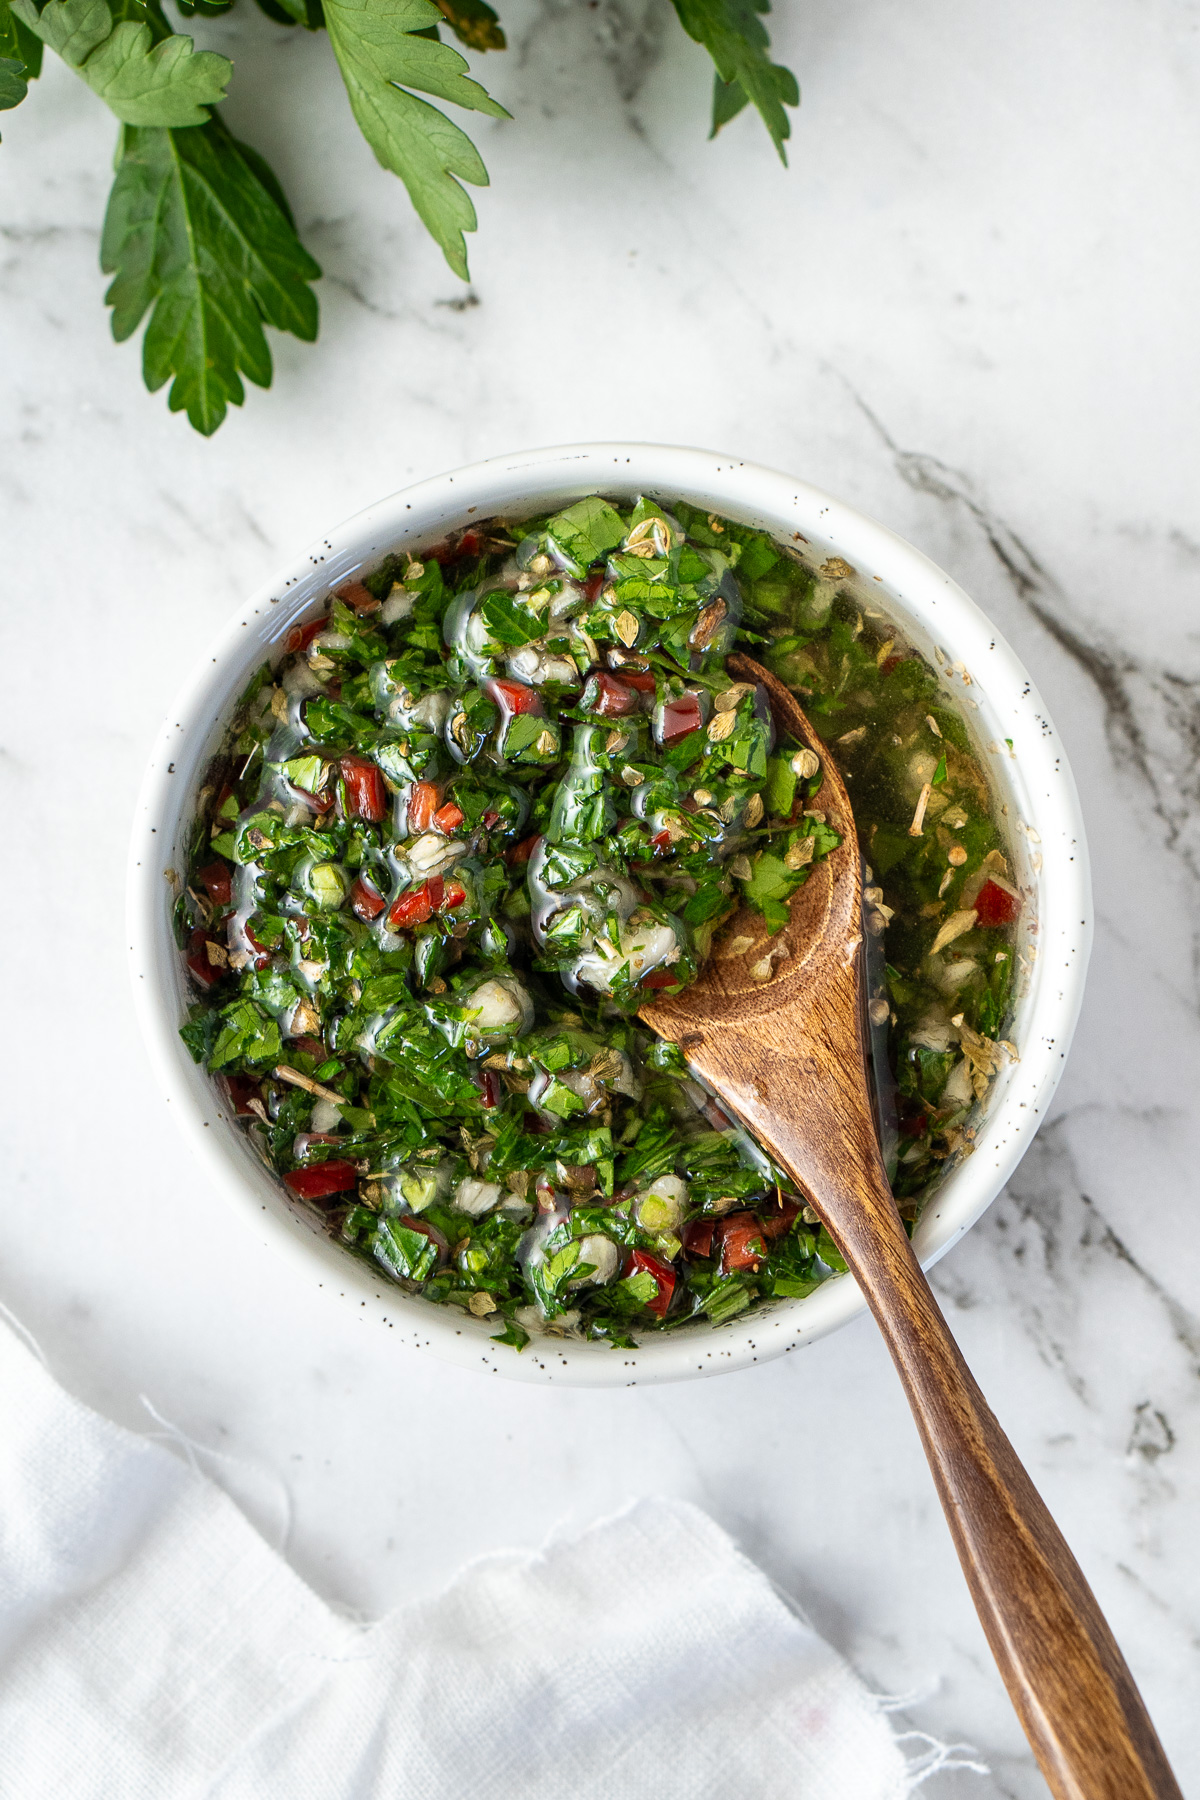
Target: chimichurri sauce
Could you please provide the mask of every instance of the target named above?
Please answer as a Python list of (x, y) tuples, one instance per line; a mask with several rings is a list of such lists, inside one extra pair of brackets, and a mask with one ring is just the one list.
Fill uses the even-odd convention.
[(737, 645), (793, 686), (848, 782), (866, 864), (866, 932), (884, 946), (870, 1019), (887, 1046), (896, 1097), (893, 1187), (909, 1221), (947, 1158), (970, 1148), (969, 1114), (1001, 1062), (1019, 908), (985, 779), (965, 728), (929, 667), (851, 589), (853, 572), (835, 558), (816, 568), (765, 534), (678, 503), (623, 506), (590, 496), (548, 519), (484, 522), (416, 555), (393, 555), (288, 638), (282, 663), (259, 670), (198, 798), (194, 845), (175, 923), (196, 998), (181, 1032), (299, 1208), (401, 1287), (493, 1323), (497, 1340), (522, 1348), (533, 1332), (581, 1335), (622, 1347), (698, 1318), (718, 1325), (761, 1303), (806, 1294), (843, 1265), (803, 1198), (635, 1014), (648, 994), (690, 982), (740, 898), (761, 914), (764, 983), (789, 897), (840, 840), (812, 803), (822, 776), (811, 750), (776, 738), (765, 694), (725, 671)]

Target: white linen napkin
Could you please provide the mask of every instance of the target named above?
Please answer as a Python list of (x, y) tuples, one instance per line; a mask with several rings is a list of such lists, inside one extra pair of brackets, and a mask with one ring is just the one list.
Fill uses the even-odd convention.
[(100, 1417), (60, 1389), (36, 1357), (0, 1323), (0, 1795), (10, 1800), (517, 1800), (898, 1800), (947, 1759), (938, 1746), (909, 1763), (878, 1701), (702, 1512), (676, 1500), (647, 1500), (539, 1553), (492, 1556), (466, 1568), (443, 1594), (364, 1627), (336, 1615), (304, 1585), (219, 1488), (166, 1450)]

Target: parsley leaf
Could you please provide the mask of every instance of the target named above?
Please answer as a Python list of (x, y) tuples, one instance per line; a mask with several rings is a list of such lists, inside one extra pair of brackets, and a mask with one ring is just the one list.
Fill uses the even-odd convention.
[[(547, 535), (559, 551), (572, 562), (575, 573), (582, 575), (592, 563), (617, 546), (625, 535), (626, 528), (619, 514), (603, 499), (594, 496), (584, 498), (552, 519), (547, 528)], [(636, 572), (640, 575), (644, 572), (640, 566)]]
[(33, 0), (11, 0), (12, 14), (65, 61), (125, 124), (147, 127), (183, 127), (203, 125), (209, 117), (207, 107), (221, 102), (233, 68), (228, 58), (211, 51), (194, 52), (192, 38), (174, 33), (153, 44), (150, 24), (143, 19), (115, 22), (106, 0), (49, 0), (39, 13)]
[(0, 110), (8, 110), (16, 107), (26, 98), (28, 81), (40, 75), (43, 45), (12, 12), (8, 0), (0, 0)]
[(143, 349), (144, 379), (152, 392), (174, 377), (168, 402), (172, 411), (186, 410), (193, 427), (208, 436), (222, 423), (228, 403), (243, 403), (242, 373), (262, 387), (270, 386), (273, 363), (263, 329), (263, 320), (308, 342), (317, 336), (317, 302), (307, 284), (321, 274), (258, 171), (261, 161), (213, 118), (201, 128), (181, 131), (126, 127), (104, 227), (100, 266), (114, 277), (105, 298), (113, 308), (112, 333), (119, 342), (129, 337), (152, 306)]
[(465, 280), (468, 274), (464, 232), (476, 229), (475, 208), (456, 178), (481, 186), (489, 182), (482, 160), (467, 135), (435, 108), (406, 90), (410, 87), (500, 119), (510, 116), (480, 85), (464, 76), (466, 60), (447, 46), (419, 35), (442, 16), (433, 0), (325, 0), (327, 30), (343, 75), (354, 116), (381, 164), (400, 176), (420, 217), (442, 249), (451, 268)]
[(7, 110), (17, 107), (26, 96), (25, 64), (19, 59), (0, 55), (0, 110)]
[(783, 107), (799, 105), (799, 90), (793, 73), (769, 60), (770, 41), (759, 15), (770, 11), (769, 0), (673, 0), (686, 34), (708, 49), (716, 66), (712, 135), (739, 112), (749, 99), (756, 106), (785, 165), (784, 142), (790, 134), (790, 122)]

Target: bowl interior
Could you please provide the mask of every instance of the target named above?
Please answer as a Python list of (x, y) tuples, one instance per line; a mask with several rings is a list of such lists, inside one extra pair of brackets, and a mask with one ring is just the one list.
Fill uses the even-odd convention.
[(265, 659), (280, 660), (288, 630), (321, 609), (332, 589), (395, 549), (435, 541), (447, 531), (494, 514), (530, 517), (598, 490), (616, 498), (681, 499), (770, 532), (816, 563), (838, 556), (855, 572), (845, 579), (864, 608), (889, 619), (938, 672), (949, 701), (965, 718), (1009, 838), (1014, 878), (1024, 894), (1013, 1035), (1022, 1059), (997, 1075), (977, 1127), (974, 1154), (953, 1163), (926, 1205), (913, 1239), (926, 1265), (946, 1251), (994, 1198), (1032, 1136), (1055, 1086), (1078, 1011), (1091, 931), (1086, 855), (1074, 786), (1061, 744), (1021, 663), (967, 596), (919, 552), (855, 510), (790, 478), (701, 452), (648, 447), (585, 446), (496, 460), (412, 487), (342, 525), (248, 602), (205, 656), (164, 724), (139, 801), (131, 854), (129, 901), (135, 999), (153, 1061), (179, 1122), (247, 1219), (301, 1267), (385, 1329), (459, 1363), (515, 1378), (601, 1385), (688, 1377), (746, 1365), (797, 1347), (844, 1322), (863, 1306), (851, 1278), (838, 1276), (804, 1299), (779, 1301), (718, 1329), (702, 1324), (648, 1339), (635, 1351), (552, 1337), (535, 1339), (521, 1354), (492, 1342), (489, 1324), (386, 1285), (297, 1214), (177, 1035), (189, 998), (170, 927), (173, 871), (185, 868), (192, 800), (251, 677)]

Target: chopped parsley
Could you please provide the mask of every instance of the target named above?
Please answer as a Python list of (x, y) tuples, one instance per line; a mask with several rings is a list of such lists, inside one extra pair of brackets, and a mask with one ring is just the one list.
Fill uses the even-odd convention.
[(849, 784), (864, 854), (868, 979), (884, 1142), (901, 1211), (910, 1220), (947, 1157), (970, 1147), (970, 1115), (1000, 1063), (1013, 983), (1016, 895), (971, 739), (927, 666), (859, 605), (844, 564), (815, 569), (762, 533), (686, 506), (588, 496), (553, 517), (477, 525), (415, 557), (394, 556), (332, 597), (326, 615), (291, 632), (282, 662), (258, 673), (197, 799), (193, 851), (174, 926), (196, 995), (181, 1033), (279, 1175), (291, 1202), (389, 1281), (484, 1321), (494, 1338), (519, 1350), (534, 1333), (578, 1334), (627, 1348), (648, 1332), (725, 1324), (751, 1308), (805, 1295), (843, 1266), (800, 1194), (692, 1076), (683, 1053), (639, 1022), (639, 1006), (692, 981), (740, 903), (760, 922), (737, 950), (765, 982), (791, 897), (840, 841), (817, 806), (821, 761), (808, 746), (779, 740), (764, 691), (730, 672), (725, 658), (742, 644), (794, 688)]

